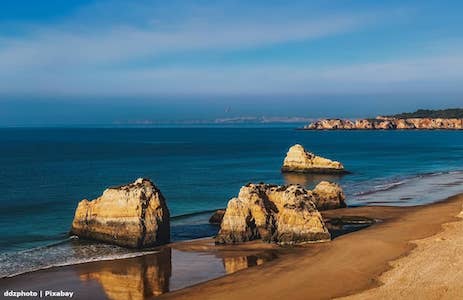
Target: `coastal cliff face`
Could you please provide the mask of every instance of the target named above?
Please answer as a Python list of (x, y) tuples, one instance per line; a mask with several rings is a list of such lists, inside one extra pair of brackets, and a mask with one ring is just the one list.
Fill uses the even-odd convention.
[(297, 144), (290, 148), (284, 160), (283, 165), (281, 169), (282, 172), (295, 172), (318, 173), (340, 173), (345, 172), (344, 167), (340, 162), (330, 160), (316, 155), (312, 153), (308, 152), (301, 145)]
[(453, 118), (448, 119), (444, 118), (404, 118), (406, 119), (383, 117), (380, 116), (375, 119), (361, 119), (353, 121), (349, 120), (331, 119), (323, 119), (310, 124), (304, 127), (304, 129), (311, 130), (351, 130), (355, 129), (364, 130), (375, 130), (412, 129), (425, 130), (438, 129), (459, 130), (463, 130), (463, 119)]
[(312, 193), (297, 185), (282, 186), (263, 184), (249, 184), (241, 188), (238, 197), (229, 201), (219, 232), (215, 240), (217, 244), (231, 244), (261, 239), (267, 242), (274, 242), (280, 244), (297, 244), (309, 242), (330, 240), (330, 234), (325, 226), (321, 215), (315, 205)]
[(142, 248), (167, 243), (170, 239), (169, 211), (163, 196), (150, 180), (140, 178), (130, 184), (106, 189), (100, 197), (92, 201), (82, 200), (78, 205), (72, 225), (71, 233), (80, 237), (92, 239), (133, 248)]

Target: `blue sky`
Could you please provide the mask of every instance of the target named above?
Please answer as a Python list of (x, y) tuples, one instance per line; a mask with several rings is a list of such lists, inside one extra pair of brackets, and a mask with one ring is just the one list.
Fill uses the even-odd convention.
[[(335, 116), (363, 116), (425, 108), (451, 107), (461, 106), (463, 91), (463, 4), (459, 1), (175, 1), (146, 1), (2, 0), (0, 7), (0, 124), (91, 123), (141, 119), (188, 119), (221, 117), (229, 115), (294, 115), (312, 117)], [(225, 114), (226, 107), (233, 108)]]

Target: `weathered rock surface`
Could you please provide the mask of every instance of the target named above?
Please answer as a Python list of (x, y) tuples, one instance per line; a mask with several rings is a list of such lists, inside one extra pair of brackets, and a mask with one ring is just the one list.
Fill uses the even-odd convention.
[(238, 197), (230, 200), (221, 224), (221, 228), (214, 241), (219, 244), (231, 244), (260, 239), (267, 242), (274, 242), (280, 244), (297, 244), (310, 242), (330, 240), (330, 234), (326, 228), (321, 215), (314, 204), (314, 198), (311, 192), (297, 185), (282, 186), (263, 184), (249, 184), (241, 188)]
[(342, 189), (338, 184), (325, 181), (321, 181), (315, 188), (312, 192), (314, 198), (314, 202), (318, 210), (323, 210), (341, 208), (346, 207), (344, 191)]
[(283, 165), (281, 169), (282, 172), (292, 172), (315, 173), (346, 173), (343, 165), (339, 162), (324, 158), (316, 155), (312, 153), (308, 152), (301, 145), (297, 144), (290, 148), (284, 160)]
[(78, 205), (72, 225), (71, 233), (80, 237), (92, 239), (127, 247), (140, 248), (163, 244), (169, 242), (170, 238), (170, 230), (169, 211), (164, 198), (160, 191), (150, 180), (140, 178), (130, 184), (106, 189), (100, 197), (92, 201), (82, 200)]
[[(342, 208), (346, 207), (345, 199), (345, 195), (341, 186), (335, 183), (331, 183), (326, 181), (322, 181), (316, 186), (314, 190), (309, 190), (305, 189), (305, 191), (313, 196), (312, 200), (319, 211), (324, 210), (328, 210), (333, 209)], [(221, 224), (226, 211), (225, 209), (218, 209), (210, 218), (208, 223), (215, 224)]]
[(311, 130), (351, 130), (355, 129), (362, 130), (394, 130), (399, 129), (404, 130), (408, 129), (423, 130), (441, 129), (454, 130), (459, 130), (463, 129), (463, 119), (453, 118), (398, 118), (378, 116), (376, 119), (361, 119), (353, 121), (349, 120), (333, 119), (323, 119), (310, 124), (304, 127), (304, 129)]

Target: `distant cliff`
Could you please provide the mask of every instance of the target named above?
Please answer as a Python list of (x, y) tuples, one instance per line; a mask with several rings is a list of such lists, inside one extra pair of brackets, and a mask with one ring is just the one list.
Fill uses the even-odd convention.
[(322, 119), (305, 126), (304, 129), (309, 130), (397, 130), (432, 130), (436, 129), (457, 130), (463, 130), (463, 109), (448, 109), (435, 111), (427, 110), (419, 110), (413, 113), (406, 113), (390, 116), (379, 116), (374, 119), (360, 119), (356, 120), (340, 119)]

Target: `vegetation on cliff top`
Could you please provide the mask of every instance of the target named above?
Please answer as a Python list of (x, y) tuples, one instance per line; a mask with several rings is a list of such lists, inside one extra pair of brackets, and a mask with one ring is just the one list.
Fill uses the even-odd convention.
[(432, 110), (420, 109), (414, 112), (410, 113), (402, 113), (394, 115), (387, 117), (402, 118), (456, 118), (463, 118), (463, 108), (452, 108), (450, 109), (436, 110)]

